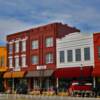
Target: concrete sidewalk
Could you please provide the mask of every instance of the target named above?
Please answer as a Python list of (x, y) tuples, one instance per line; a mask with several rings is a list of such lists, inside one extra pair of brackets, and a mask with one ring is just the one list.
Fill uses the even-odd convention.
[(100, 100), (100, 98), (89, 98), (83, 97), (85, 98), (79, 97), (74, 97), (60, 96), (43, 96), (37, 95), (39, 96), (33, 95), (25, 95), (11, 94), (0, 94), (0, 100), (41, 100), (39, 99), (44, 100)]

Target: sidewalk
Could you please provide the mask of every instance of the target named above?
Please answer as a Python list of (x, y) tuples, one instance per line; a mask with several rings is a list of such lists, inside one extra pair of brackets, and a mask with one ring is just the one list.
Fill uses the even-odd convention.
[(74, 97), (60, 96), (49, 96), (37, 95), (39, 96), (35, 95), (26, 95), (12, 94), (0, 94), (0, 100), (41, 100), (39, 99), (44, 100), (100, 100), (100, 98), (89, 98), (83, 97), (85, 98), (79, 97)]

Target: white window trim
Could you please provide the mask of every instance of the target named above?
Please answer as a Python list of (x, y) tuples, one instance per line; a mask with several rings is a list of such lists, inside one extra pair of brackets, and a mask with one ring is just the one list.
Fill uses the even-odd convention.
[[(52, 64), (54, 61), (53, 61), (54, 58), (53, 58), (53, 53), (48, 53), (46, 56), (47, 57), (47, 55), (49, 55), (48, 57), (48, 62), (46, 61), (46, 64)], [(52, 61), (50, 61), (51, 59), (50, 56), (51, 56), (51, 54), (52, 54)], [(47, 58), (46, 58), (47, 61)], [(50, 54), (50, 55), (49, 54)]]
[(21, 41), (25, 41), (29, 38), (28, 37), (24, 37), (26, 38), (21, 39)]
[(12, 66), (9, 66), (9, 68), (13, 68), (13, 57), (11, 56), (9, 56), (8, 59), (12, 59)]
[(19, 56), (20, 55), (16, 55), (15, 57), (14, 55), (14, 58), (18, 58)]
[[(25, 61), (25, 66), (22, 65), (21, 67), (24, 68), (28, 67), (27, 66)], [(21, 57), (22, 60), (22, 57), (26, 57), (26, 54), (22, 54)]]
[(25, 46), (23, 50), (22, 48), (21, 51), (22, 52), (26, 52), (26, 39), (23, 39), (22, 42), (22, 47), (23, 49), (23, 42), (25, 42)]

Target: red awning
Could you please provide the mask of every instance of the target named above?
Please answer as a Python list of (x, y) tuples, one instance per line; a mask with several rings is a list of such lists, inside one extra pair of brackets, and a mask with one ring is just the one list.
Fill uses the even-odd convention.
[(88, 77), (92, 75), (92, 68), (93, 70), (92, 66), (86, 66), (82, 68), (82, 69), (81, 71), (80, 67), (71, 67), (67, 68), (69, 67), (65, 68), (60, 68), (55, 71), (53, 75), (57, 78), (57, 77), (60, 78), (78, 78), (82, 76), (83, 77)]
[(94, 68), (93, 71), (92, 75), (96, 77), (100, 77), (100, 68)]

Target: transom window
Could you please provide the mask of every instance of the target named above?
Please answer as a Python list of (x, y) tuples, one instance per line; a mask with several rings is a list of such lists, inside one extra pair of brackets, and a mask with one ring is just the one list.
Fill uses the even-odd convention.
[(50, 37), (46, 38), (46, 47), (52, 47), (53, 45), (53, 37)]

